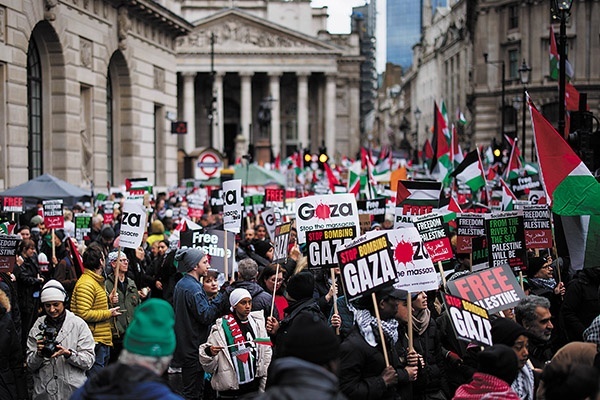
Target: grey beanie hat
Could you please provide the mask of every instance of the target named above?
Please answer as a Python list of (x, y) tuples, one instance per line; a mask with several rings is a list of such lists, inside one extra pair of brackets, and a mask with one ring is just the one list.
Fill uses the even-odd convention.
[(174, 258), (177, 263), (177, 271), (182, 273), (186, 273), (192, 270), (200, 261), (206, 254), (202, 249), (198, 248), (181, 248), (177, 250)]

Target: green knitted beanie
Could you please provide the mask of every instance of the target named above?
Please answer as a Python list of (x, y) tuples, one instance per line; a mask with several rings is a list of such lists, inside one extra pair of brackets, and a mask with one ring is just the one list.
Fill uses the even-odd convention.
[(126, 331), (123, 343), (124, 348), (131, 353), (147, 356), (155, 357), (159, 357), (172, 355), (175, 349), (176, 343), (174, 328), (174, 312), (172, 306), (166, 301), (159, 299), (149, 299), (136, 308), (134, 312), (133, 319)]

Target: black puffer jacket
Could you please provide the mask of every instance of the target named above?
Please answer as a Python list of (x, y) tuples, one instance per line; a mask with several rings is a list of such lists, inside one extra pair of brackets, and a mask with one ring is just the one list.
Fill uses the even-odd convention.
[(313, 400), (343, 400), (347, 398), (339, 391), (337, 376), (320, 366), (294, 357), (284, 357), (273, 362), (266, 392), (254, 397), (254, 399), (265, 400), (304, 400), (308, 399)]
[(562, 305), (559, 319), (561, 327), (567, 335), (567, 341), (583, 341), (582, 333), (600, 313), (600, 301), (599, 297), (600, 277), (600, 268), (592, 268), (580, 271), (577, 275), (567, 286), (566, 291)]
[(0, 290), (0, 399), (4, 399), (8, 400), (26, 397), (26, 385), (23, 376), (23, 358), (21, 348), (20, 339), (16, 331), (10, 313), (6, 310), (10, 310), (9, 300), (4, 292)]

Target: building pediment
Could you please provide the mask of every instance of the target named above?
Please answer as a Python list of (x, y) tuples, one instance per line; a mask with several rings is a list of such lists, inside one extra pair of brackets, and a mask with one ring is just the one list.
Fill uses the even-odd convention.
[(333, 55), (342, 53), (341, 49), (312, 37), (300, 33), (238, 10), (231, 9), (199, 21), (190, 33), (186, 36), (180, 37), (177, 41), (177, 53), (182, 54), (205, 54), (211, 50), (211, 37), (214, 33), (214, 45), (215, 53), (222, 54), (312, 54), (316, 55), (329, 54)]

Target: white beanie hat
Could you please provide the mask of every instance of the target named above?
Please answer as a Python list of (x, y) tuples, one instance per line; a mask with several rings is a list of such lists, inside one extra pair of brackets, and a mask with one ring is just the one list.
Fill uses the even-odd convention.
[(244, 298), (248, 298), (252, 299), (252, 297), (248, 290), (242, 288), (238, 288), (234, 290), (230, 293), (229, 300), (231, 307), (232, 312), (233, 308)]
[(49, 280), (43, 287), (41, 293), (41, 302), (43, 303), (55, 301), (65, 302), (66, 298), (66, 292), (64, 288), (60, 282), (56, 280)]

